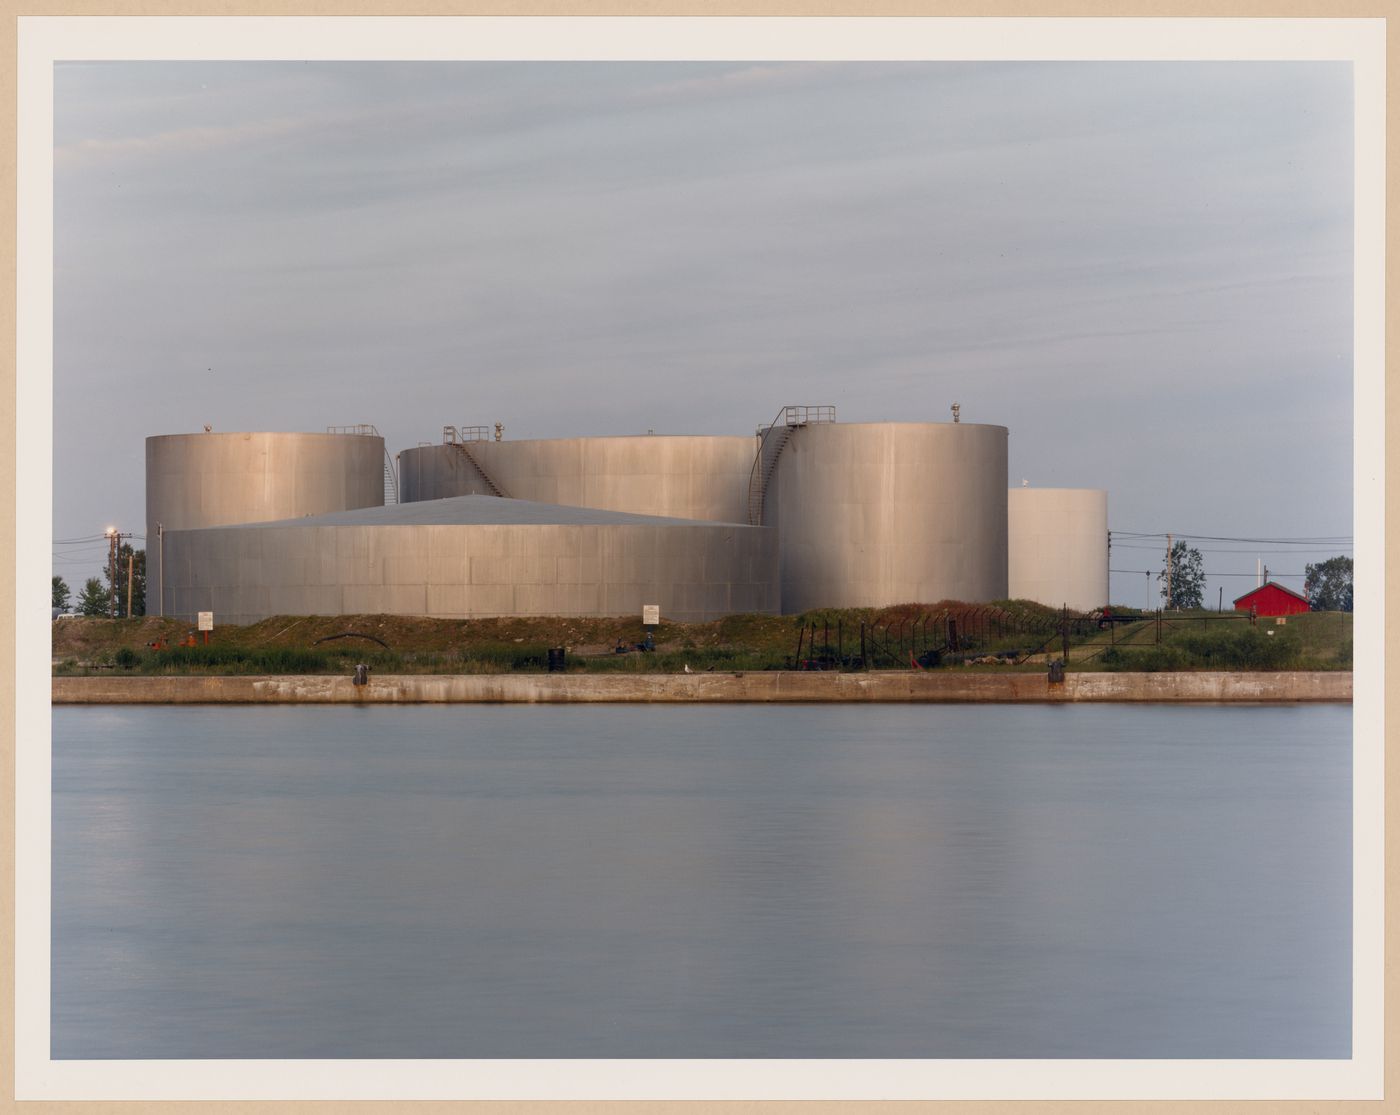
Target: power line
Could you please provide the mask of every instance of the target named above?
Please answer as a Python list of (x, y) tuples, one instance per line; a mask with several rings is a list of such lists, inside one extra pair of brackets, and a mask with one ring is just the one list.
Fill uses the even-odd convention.
[[(108, 540), (107, 536), (99, 536), (93, 538), (55, 541), (51, 545), (64, 547), (79, 546), (92, 546), (100, 542), (105, 550)], [(145, 540), (145, 536), (130, 534), (123, 532), (121, 536), (124, 540), (133, 539)]]
[[(1214, 541), (1274, 545), (1348, 546), (1352, 544), (1354, 536), (1313, 536), (1290, 538), (1269, 538), (1197, 535), (1170, 532), (1177, 540)], [(1169, 532), (1142, 532), (1115, 530), (1110, 532), (1115, 538), (1154, 539), (1165, 539)]]
[[(1286, 549), (1207, 547), (1194, 548), (1200, 553), (1222, 553), (1261, 554), (1276, 553), (1300, 555), (1311, 553), (1334, 553), (1338, 550), (1352, 550), (1351, 544), (1339, 544), (1334, 546)], [(1130, 549), (1161, 552), (1162, 546), (1145, 545), (1134, 542), (1120, 543), (1115, 539), (1114, 549)]]
[[(1254, 578), (1258, 576), (1256, 572), (1242, 573), (1225, 573), (1205, 572), (1202, 576), (1211, 577), (1245, 577)], [(1110, 569), (1110, 573), (1151, 575), (1155, 572), (1159, 575), (1165, 570), (1144, 570)], [(1307, 577), (1305, 572), (1291, 572), (1287, 573), (1275, 572), (1272, 568), (1269, 572), (1270, 579), (1281, 577)]]

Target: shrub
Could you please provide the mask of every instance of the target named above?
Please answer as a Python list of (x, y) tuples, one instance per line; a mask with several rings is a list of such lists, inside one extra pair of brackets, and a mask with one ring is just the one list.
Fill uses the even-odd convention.
[[(219, 671), (236, 674), (288, 674), (325, 672), (331, 664), (331, 655), (321, 651), (292, 648), (249, 648), (213, 645), (190, 647), (177, 647), (161, 653), (164, 666), (184, 671)], [(335, 655), (338, 663), (343, 663), (344, 655)]]
[(547, 649), (544, 645), (489, 644), (461, 650), (459, 654), (464, 672), (476, 673), (544, 671), (547, 667)]
[(1100, 657), (1106, 670), (1113, 672), (1158, 672), (1180, 670), (1188, 665), (1188, 658), (1179, 648), (1166, 644), (1128, 651), (1112, 647)]
[(1296, 664), (1301, 656), (1301, 648), (1292, 633), (1277, 628), (1272, 635), (1259, 627), (1244, 627), (1231, 630), (1185, 634), (1178, 643), (1191, 659), (1191, 664), (1205, 669), (1240, 669), (1269, 670), (1284, 669)]

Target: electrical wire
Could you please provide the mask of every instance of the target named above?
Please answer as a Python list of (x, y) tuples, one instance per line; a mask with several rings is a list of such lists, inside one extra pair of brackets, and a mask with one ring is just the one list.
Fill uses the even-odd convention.
[[(1335, 553), (1339, 550), (1351, 550), (1351, 545), (1339, 545), (1335, 546), (1281, 550), (1277, 549), (1253, 548), (1192, 547), (1200, 553), (1221, 553), (1262, 554), (1277, 553), (1301, 555), (1311, 553)], [(1161, 552), (1165, 547), (1130, 543), (1119, 543), (1115, 540), (1113, 549), (1153, 551)]]
[(1275, 545), (1351, 546), (1354, 536), (1313, 536), (1293, 538), (1265, 538), (1197, 535), (1177, 532), (1142, 532), (1111, 530), (1110, 535), (1116, 537), (1143, 539), (1165, 539), (1170, 534), (1175, 541), (1215, 541)]
[[(1201, 575), (1208, 577), (1247, 577), (1254, 578), (1258, 576), (1256, 572), (1224, 573), (1206, 572)], [(1144, 570), (1110, 569), (1110, 573), (1138, 574), (1149, 575), (1155, 574), (1161, 576), (1164, 570)], [(1305, 578), (1307, 573), (1299, 572), (1291, 572), (1285, 573), (1269, 570), (1269, 579), (1284, 577)]]

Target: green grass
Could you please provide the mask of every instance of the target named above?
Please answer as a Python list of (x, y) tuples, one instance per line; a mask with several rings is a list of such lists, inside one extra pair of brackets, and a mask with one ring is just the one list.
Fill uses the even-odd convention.
[[(801, 642), (801, 658), (853, 659), (861, 654), (861, 626), (865, 626), (867, 666), (873, 669), (908, 669), (910, 653), (941, 647), (949, 616), (958, 620), (961, 651), (943, 656), (942, 669), (1043, 672), (1047, 659), (1060, 657), (1059, 610), (1015, 599), (977, 607), (944, 601), (879, 609), (820, 609), (799, 616), (735, 615), (707, 623), (663, 623), (656, 633), (656, 652), (610, 653), (617, 640), (632, 648), (644, 635), (636, 618), (488, 620), (433, 620), (420, 617), (277, 617), (244, 627), (223, 625), (208, 646), (178, 647), (188, 625), (168, 619), (70, 620), (54, 627), (53, 672), (58, 675), (350, 674), (360, 662), (379, 674), (546, 672), (548, 647), (568, 647), (568, 672), (637, 673), (753, 671), (792, 668)], [(1094, 621), (1081, 622), (1072, 633), (1069, 669), (1095, 671), (1351, 669), (1352, 615), (1336, 613), (1312, 613), (1250, 626), (1247, 619), (1203, 611), (1165, 615), (1159, 644), (1155, 619), (1099, 631)], [(1019, 665), (980, 665), (967, 660), (1001, 652), (1032, 658)], [(327, 639), (347, 632), (369, 633), (391, 645), (389, 650), (364, 637)], [(157, 652), (149, 644), (159, 638), (172, 645)]]
[(1107, 637), (1097, 637), (1081, 646), (1081, 654), (1095, 656), (1072, 664), (1078, 668), (1117, 671), (1216, 670), (1350, 670), (1352, 616), (1340, 613), (1311, 613), (1287, 617), (1284, 622), (1261, 618), (1252, 626), (1247, 619), (1203, 611), (1164, 616), (1160, 643), (1156, 642), (1156, 621), (1149, 621), (1115, 632), (1116, 645), (1104, 647)]

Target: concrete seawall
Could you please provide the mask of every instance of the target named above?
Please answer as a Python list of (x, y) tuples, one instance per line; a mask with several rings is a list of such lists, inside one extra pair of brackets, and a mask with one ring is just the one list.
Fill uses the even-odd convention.
[(1351, 702), (1351, 672), (1211, 672), (1067, 674), (1063, 684), (1051, 685), (1044, 674), (981, 674), (905, 672), (817, 673), (775, 671), (746, 673), (603, 675), (568, 674), (464, 675), (373, 675), (367, 685), (355, 686), (349, 676), (303, 676), (57, 677), (52, 680), (53, 704), (463, 703), (571, 703), (914, 702)]

